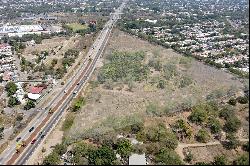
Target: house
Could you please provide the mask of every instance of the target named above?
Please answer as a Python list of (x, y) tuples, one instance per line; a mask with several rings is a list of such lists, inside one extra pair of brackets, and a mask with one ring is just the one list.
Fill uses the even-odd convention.
[(132, 154), (129, 158), (129, 165), (146, 165), (146, 158), (145, 154), (139, 155), (141, 154)]
[(12, 77), (12, 72), (8, 71), (5, 71), (3, 74), (3, 80), (6, 81), (10, 81)]
[(44, 88), (45, 87), (39, 87), (31, 86), (29, 90), (30, 93), (35, 94), (40, 94)]

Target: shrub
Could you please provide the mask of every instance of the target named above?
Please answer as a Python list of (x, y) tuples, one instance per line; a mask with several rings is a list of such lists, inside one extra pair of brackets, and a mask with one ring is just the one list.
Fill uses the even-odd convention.
[(191, 152), (189, 152), (185, 157), (185, 159), (184, 160), (188, 162), (191, 162), (193, 160), (193, 156)]
[(224, 107), (221, 111), (220, 109), (219, 115), (220, 117), (226, 119), (226, 120), (232, 116), (235, 116), (235, 113), (233, 108), (231, 107)]
[(235, 132), (239, 129), (241, 125), (241, 122), (236, 116), (232, 116), (228, 119), (227, 120), (224, 126), (225, 131), (230, 132)]
[(119, 154), (123, 157), (129, 157), (129, 156), (131, 153), (133, 149), (132, 145), (130, 141), (126, 139), (122, 139), (124, 140), (119, 140), (116, 146), (117, 146), (117, 153)]
[(249, 155), (247, 154), (243, 154), (240, 156), (235, 160), (234, 160), (233, 164), (238, 165), (249, 165)]
[(223, 155), (221, 156), (217, 156), (214, 158), (213, 165), (227, 165), (228, 163), (228, 162), (227, 158)]
[(191, 122), (198, 124), (200, 124), (204, 122), (205, 122), (205, 119), (206, 121), (208, 115), (206, 111), (201, 107), (194, 107), (192, 111), (192, 112), (188, 118)]
[(180, 82), (180, 83), (179, 87), (182, 88), (189, 86), (191, 84), (192, 84), (193, 81), (191, 80), (193, 79), (187, 76), (183, 76)]
[(235, 104), (236, 106), (237, 100), (233, 98), (232, 98), (228, 101), (229, 104), (234, 106)]
[(221, 129), (222, 127), (219, 121), (220, 120), (215, 119), (217, 118), (211, 117), (210, 117), (208, 122), (208, 126), (213, 134), (218, 133)]
[(240, 96), (239, 98), (238, 96), (236, 100), (239, 102), (237, 103), (244, 104), (248, 103), (248, 99), (245, 95), (244, 97)]
[(227, 149), (236, 149), (239, 145), (240, 143), (236, 138), (234, 134), (228, 134), (227, 136), (228, 142), (225, 144)]
[(204, 143), (208, 142), (210, 138), (210, 136), (208, 132), (204, 129), (200, 129), (197, 134), (196, 137), (197, 141)]
[(60, 157), (57, 153), (53, 152), (52, 153), (45, 157), (45, 159), (43, 161), (43, 165), (58, 165), (60, 162)]
[(165, 81), (161, 79), (160, 81), (159, 79), (159, 82), (157, 86), (157, 88), (164, 89), (165, 87), (166, 82)]
[(90, 165), (112, 165), (113, 163), (116, 159), (116, 157), (114, 151), (110, 148), (106, 146), (103, 146), (101, 147), (96, 150), (91, 150), (88, 155), (88, 161)]
[(181, 165), (183, 164), (180, 158), (180, 157), (174, 150), (170, 149), (161, 149), (159, 153), (157, 154), (156, 155), (155, 159), (156, 163), (160, 164), (173, 165)]

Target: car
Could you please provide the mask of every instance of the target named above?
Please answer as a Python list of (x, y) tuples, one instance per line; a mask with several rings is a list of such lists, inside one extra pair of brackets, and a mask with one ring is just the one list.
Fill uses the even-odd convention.
[(64, 89), (64, 93), (67, 93), (66, 89), (65, 91)]
[(41, 138), (44, 138), (45, 136), (45, 134), (41, 135)]
[(39, 136), (42, 135), (43, 132), (41, 132), (40, 131)]
[(34, 127), (33, 127), (29, 129), (29, 133), (30, 132), (34, 130)]
[(20, 141), (21, 139), (21, 137), (18, 137), (16, 140), (16, 142)]
[(76, 94), (77, 92), (78, 91), (74, 91), (73, 94)]
[(31, 144), (34, 144), (36, 141), (36, 139), (33, 139), (31, 142)]

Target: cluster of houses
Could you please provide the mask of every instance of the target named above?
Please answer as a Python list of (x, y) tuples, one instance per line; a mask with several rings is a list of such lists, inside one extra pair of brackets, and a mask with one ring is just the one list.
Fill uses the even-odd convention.
[[(163, 42), (167, 45), (178, 49), (182, 52), (190, 52), (193, 56), (197, 56), (211, 59), (215, 62), (223, 65), (227, 64), (231, 64), (238, 69), (248, 72), (249, 68), (249, 63), (245, 63), (249, 61), (249, 34), (241, 33), (237, 35), (237, 36), (233, 34), (223, 33), (224, 22), (219, 22), (215, 20), (210, 21), (205, 21), (197, 23), (191, 24), (187, 24), (180, 26), (173, 26), (171, 29), (167, 26), (157, 26), (157, 25), (150, 27), (138, 29), (130, 29), (136, 33), (142, 33), (148, 35), (152, 35), (156, 39)], [(156, 23), (148, 19), (143, 21), (154, 23), (152, 25)], [(234, 66), (236, 63), (241, 65)]]
[(15, 80), (17, 76), (17, 68), (14, 62), (15, 60), (12, 53), (12, 48), (9, 44), (3, 43), (5, 44), (0, 44), (0, 76), (2, 77), (3, 81), (6, 81)]

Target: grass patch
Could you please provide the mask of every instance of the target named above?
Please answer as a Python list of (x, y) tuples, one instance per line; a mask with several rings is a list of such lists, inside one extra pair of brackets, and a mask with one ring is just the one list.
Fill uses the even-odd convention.
[(74, 32), (77, 32), (78, 31), (87, 29), (89, 27), (87, 25), (83, 25), (78, 23), (72, 23), (70, 24), (66, 24), (66, 26)]
[(80, 97), (78, 98), (77, 98), (73, 105), (71, 109), (74, 113), (75, 112), (81, 109), (83, 105), (84, 106), (86, 103), (86, 102), (85, 98), (81, 97)]
[(107, 63), (102, 67), (100, 72), (98, 76), (98, 81), (101, 83), (108, 82), (106, 81), (111, 80), (114, 82), (123, 81), (127, 82), (132, 81), (140, 81), (144, 80), (148, 77), (149, 73), (149, 69), (145, 64), (144, 66), (143, 61), (145, 57), (145, 53), (141, 52), (130, 53), (126, 52), (115, 52), (109, 56), (108, 59), (109, 63)]
[(69, 113), (64, 122), (63, 123), (62, 127), (62, 131), (64, 131), (64, 132), (69, 130), (73, 124), (75, 117), (76, 116), (72, 113)]

